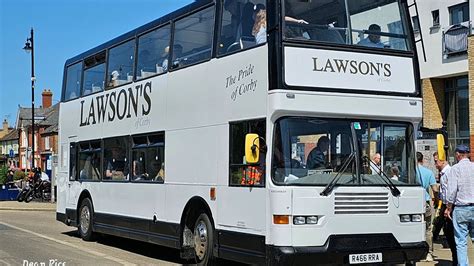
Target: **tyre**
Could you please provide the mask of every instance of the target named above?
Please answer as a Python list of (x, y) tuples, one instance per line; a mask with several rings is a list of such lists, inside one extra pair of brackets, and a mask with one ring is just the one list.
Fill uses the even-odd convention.
[(78, 230), (80, 235), (83, 240), (88, 241), (93, 241), (95, 238), (95, 234), (92, 229), (94, 213), (91, 200), (88, 198), (86, 198), (82, 200), (79, 211), (78, 224)]
[(17, 197), (17, 201), (20, 202), (24, 201), (26, 195), (28, 191), (24, 189), (22, 190), (21, 190)]
[(24, 200), (27, 204), (28, 203), (33, 200), (34, 196), (34, 192), (33, 190), (29, 190), (26, 194)]
[(194, 242), (195, 258), (197, 265), (212, 265), (214, 261), (213, 253), (214, 235), (214, 230), (209, 218), (207, 214), (201, 213), (197, 219), (195, 223), (193, 234)]

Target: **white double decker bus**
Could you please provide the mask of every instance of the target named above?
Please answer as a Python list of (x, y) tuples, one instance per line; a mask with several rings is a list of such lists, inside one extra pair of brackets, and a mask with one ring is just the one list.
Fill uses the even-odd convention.
[(417, 59), (406, 0), (275, 0), (198, 0), (189, 5), (68, 60), (65, 65), (62, 99), (60, 106), (60, 162), (58, 182), (57, 220), (76, 227), (84, 240), (91, 240), (96, 233), (116, 235), (180, 249), (182, 257), (203, 266), (221, 258), (254, 264), (281, 265), (351, 264), (368, 263), (412, 263), (426, 256), (423, 188), (416, 182), (414, 138), (422, 113)]

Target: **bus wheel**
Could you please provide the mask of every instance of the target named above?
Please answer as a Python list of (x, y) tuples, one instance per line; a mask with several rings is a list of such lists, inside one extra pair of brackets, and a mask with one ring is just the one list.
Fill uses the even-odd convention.
[(88, 198), (86, 198), (82, 201), (81, 206), (79, 212), (79, 217), (78, 230), (80, 235), (83, 240), (88, 241), (92, 241), (94, 238), (94, 232), (92, 231), (93, 215), (93, 210), (91, 200)]
[(209, 218), (207, 214), (201, 213), (197, 219), (194, 228), (194, 247), (197, 265), (208, 265), (212, 264), (213, 259), (213, 249), (212, 251), (213, 246), (214, 238), (213, 240), (214, 235), (213, 228)]

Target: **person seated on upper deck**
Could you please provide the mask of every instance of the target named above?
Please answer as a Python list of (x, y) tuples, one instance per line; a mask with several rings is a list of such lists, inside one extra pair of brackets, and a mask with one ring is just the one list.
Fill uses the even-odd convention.
[(266, 10), (264, 5), (262, 4), (257, 4), (254, 9), (255, 23), (253, 27), (252, 34), (255, 38), (256, 45), (257, 44), (266, 43), (267, 40), (266, 31), (267, 26), (266, 21)]
[[(180, 44), (177, 44), (173, 45), (173, 60), (172, 58), (173, 65), (170, 67), (178, 67), (179, 65), (180, 57), (182, 56), (183, 48)], [(161, 66), (162, 67), (164, 72), (168, 71), (169, 66), (168, 59), (169, 55), (169, 51), (170, 47), (168, 46), (166, 46), (163, 55), (164, 59)]]
[(327, 136), (324, 136), (320, 137), (315, 148), (309, 153), (307, 160), (307, 168), (310, 169), (325, 168), (327, 163), (326, 156), (327, 150), (328, 152), (330, 141), (329, 143), (329, 139)]
[[(384, 48), (384, 44), (380, 41), (381, 37), (380, 35), (371, 33), (372, 34), (369, 34), (367, 38), (365, 38), (358, 42), (357, 45), (365, 46), (367, 47)], [(371, 24), (368, 30), (372, 32), (381, 32), (381, 28), (379, 25), (375, 24)]]

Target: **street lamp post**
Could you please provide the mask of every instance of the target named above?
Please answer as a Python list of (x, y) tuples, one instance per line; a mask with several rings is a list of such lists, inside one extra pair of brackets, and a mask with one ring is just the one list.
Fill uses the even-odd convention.
[(34, 33), (33, 28), (31, 28), (30, 38), (27, 38), (24, 49), (27, 53), (31, 51), (31, 82), (32, 104), (32, 149), (31, 147), (32, 152), (32, 156), (31, 169), (34, 169), (35, 165), (35, 135), (35, 128), (34, 124), (35, 120), (34, 113), (34, 88), (35, 84), (34, 65), (34, 37), (33, 39)]

